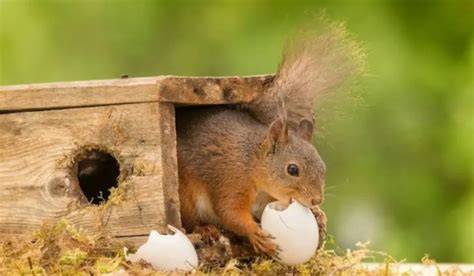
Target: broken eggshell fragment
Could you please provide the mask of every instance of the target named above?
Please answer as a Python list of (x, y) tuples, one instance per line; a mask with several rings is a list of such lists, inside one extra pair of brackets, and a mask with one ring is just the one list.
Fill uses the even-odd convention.
[(186, 235), (174, 227), (169, 225), (168, 228), (172, 230), (175, 234), (166, 235), (162, 235), (156, 231), (152, 230), (146, 243), (139, 247), (135, 254), (125, 254), (128, 261), (136, 262), (142, 259), (152, 265), (154, 269), (161, 271), (168, 271), (183, 270), (188, 271), (197, 268), (198, 262), (197, 254), (193, 245)]
[(261, 224), (262, 228), (275, 238), (274, 242), (280, 247), (281, 251), (278, 255), (279, 261), (287, 265), (297, 265), (308, 261), (316, 252), (319, 240), (318, 227), (316, 220), (310, 209), (305, 207), (296, 201), (289, 205), (276, 201), (267, 205), (262, 215)]

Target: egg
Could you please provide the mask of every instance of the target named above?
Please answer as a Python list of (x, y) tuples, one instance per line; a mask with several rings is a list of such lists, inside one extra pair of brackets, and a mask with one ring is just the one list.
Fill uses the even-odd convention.
[(319, 240), (319, 235), (318, 226), (315, 218), (310, 209), (305, 207), (296, 201), (288, 205), (276, 201), (268, 204), (265, 208), (262, 215), (261, 224), (262, 229), (266, 231), (275, 238), (274, 242), (280, 247), (281, 251), (278, 255), (279, 261), (287, 265), (297, 265), (308, 261), (316, 252)]
[(136, 253), (125, 256), (128, 261), (136, 262), (142, 259), (150, 263), (154, 269), (161, 271), (169, 271), (180, 270), (188, 271), (197, 268), (198, 264), (198, 259), (197, 254), (193, 245), (186, 235), (174, 227), (167, 225), (174, 233), (169, 235), (162, 235), (158, 232), (154, 230), (151, 231), (146, 243), (139, 247)]

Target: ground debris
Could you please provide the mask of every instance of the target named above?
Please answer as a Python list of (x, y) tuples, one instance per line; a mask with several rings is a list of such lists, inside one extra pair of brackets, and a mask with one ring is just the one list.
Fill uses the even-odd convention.
[[(98, 234), (90, 235), (72, 226), (67, 221), (63, 220), (55, 224), (45, 224), (37, 231), (28, 236), (23, 236), (0, 241), (0, 275), (107, 275), (111, 276), (140, 275), (162, 275), (171, 273), (158, 272), (154, 270), (151, 265), (143, 261), (134, 263), (125, 260), (124, 248), (137, 249), (105, 234)], [(367, 243), (358, 243), (355, 250), (344, 250), (336, 246), (334, 239), (330, 236), (326, 239), (325, 248), (319, 249), (313, 258), (305, 264), (292, 267), (283, 265), (267, 257), (255, 254), (246, 240), (212, 226), (200, 227), (188, 236), (195, 246), (200, 262), (199, 268), (185, 274), (208, 275), (223, 274), (227, 275), (252, 274), (291, 275), (295, 274), (310, 275), (390, 275), (391, 267), (400, 264), (387, 254), (370, 250)], [(369, 272), (365, 262), (379, 262), (383, 264)], [(441, 275), (464, 275), (457, 273), (445, 273)], [(183, 275), (182, 271), (170, 274)], [(424, 263), (428, 262), (428, 258), (424, 258)], [(429, 260), (430, 264), (437, 264), (433, 261)]]

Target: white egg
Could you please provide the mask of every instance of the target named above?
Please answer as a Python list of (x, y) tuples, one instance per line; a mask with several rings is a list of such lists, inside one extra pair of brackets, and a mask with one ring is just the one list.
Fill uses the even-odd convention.
[(186, 235), (177, 229), (169, 225), (167, 226), (175, 233), (170, 235), (162, 235), (156, 231), (152, 230), (146, 243), (139, 247), (139, 248), (135, 254), (131, 254), (125, 257), (129, 261), (136, 262), (142, 259), (150, 263), (154, 269), (161, 271), (165, 271), (184, 270), (188, 271), (197, 268), (198, 262), (197, 254), (193, 245)]
[(310, 209), (305, 207), (296, 201), (295, 201), (288, 206), (280, 202), (273, 202), (268, 204), (265, 209), (262, 216), (261, 223), (262, 228), (275, 238), (274, 242), (280, 247), (281, 251), (278, 256), (281, 262), (288, 265), (295, 265), (303, 263), (307, 261), (313, 256), (317, 249), (319, 238), (318, 226), (315, 218)]

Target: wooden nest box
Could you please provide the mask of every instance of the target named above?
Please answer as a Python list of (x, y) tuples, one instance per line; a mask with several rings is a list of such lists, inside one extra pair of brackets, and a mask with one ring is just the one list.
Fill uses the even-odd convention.
[(134, 242), (143, 241), (150, 231), (168, 223), (177, 226), (181, 226), (176, 149), (175, 107), (185, 105), (207, 105), (248, 103), (255, 100), (272, 80), (272, 76), (208, 78), (172, 77), (157, 77), (8, 86), (0, 87), (0, 238), (30, 232), (45, 222), (54, 222), (64, 218), (72, 224), (92, 233), (105, 230), (116, 237)]

